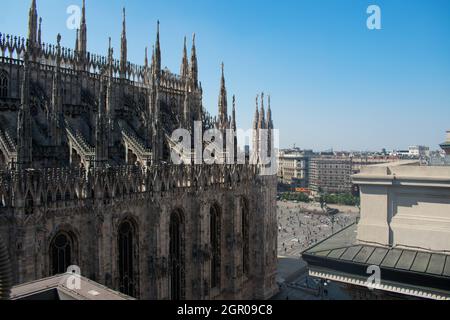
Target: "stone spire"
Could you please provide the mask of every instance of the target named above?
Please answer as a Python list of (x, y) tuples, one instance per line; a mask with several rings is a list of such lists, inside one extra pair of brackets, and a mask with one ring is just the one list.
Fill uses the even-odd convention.
[(160, 37), (160, 23), (158, 19), (157, 26), (157, 36), (155, 46), (154, 55), (155, 63), (154, 68), (154, 72), (156, 75), (160, 75), (161, 71), (161, 56)]
[(61, 145), (62, 136), (63, 116), (63, 96), (61, 84), (61, 74), (60, 70), (61, 62), (61, 36), (62, 35), (58, 34), (57, 39), (57, 51), (56, 66), (54, 70), (52, 93), (51, 101), (50, 120), (50, 136), (51, 142), (53, 146), (57, 146)]
[(109, 38), (109, 45), (108, 78), (106, 94), (106, 110), (107, 132), (107, 141), (112, 148), (114, 144), (114, 114), (115, 110), (114, 101), (113, 78), (113, 56), (114, 52), (111, 43), (111, 38)]
[(266, 125), (265, 121), (265, 117), (264, 100), (264, 93), (261, 93), (261, 108), (258, 125), (258, 129), (265, 129), (265, 125)]
[(189, 97), (189, 84), (186, 80), (185, 86), (185, 90), (184, 109), (184, 115), (185, 129), (190, 130), (191, 126), (190, 104)]
[(145, 68), (148, 68), (148, 47), (145, 47), (145, 51), (144, 64)]
[(195, 43), (196, 37), (194, 32), (193, 36), (191, 54), (190, 74), (190, 76), (193, 86), (193, 88), (197, 88), (198, 84), (198, 64), (196, 52), (196, 45)]
[(233, 95), (232, 102), (232, 111), (231, 126), (230, 128), (235, 131), (236, 131), (237, 128), (236, 123), (236, 102), (235, 95)]
[[(157, 56), (161, 53), (157, 54), (157, 49), (153, 46), (152, 63), (152, 74), (153, 80), (151, 83), (151, 95), (150, 99), (151, 105), (150, 107), (152, 112), (151, 117), (152, 117), (151, 121), (152, 157), (152, 162), (155, 164), (162, 160), (163, 156), (163, 146), (164, 140), (162, 137), (162, 130), (160, 116), (160, 97), (159, 92), (160, 61), (158, 65)], [(159, 20), (158, 23), (158, 31), (157, 44), (159, 47)]]
[(98, 111), (96, 121), (96, 130), (95, 163), (96, 167), (102, 167), (107, 163), (108, 159), (108, 149), (109, 145), (108, 138), (108, 132), (107, 109), (107, 96), (105, 88), (104, 77), (101, 77), (100, 84), (100, 92), (98, 106)]
[(222, 62), (221, 69), (222, 69), (221, 84), (218, 108), (219, 106), (219, 120), (221, 128), (229, 127), (227, 125), (228, 120), (227, 105), (227, 94), (225, 82), (224, 69), (224, 65)]
[(32, 0), (32, 2), (29, 10), (28, 31), (28, 35), (29, 45), (34, 48), (37, 44), (38, 21), (38, 18), (36, 4), (36, 0)]
[(232, 113), (230, 129), (233, 131), (233, 156), (233, 160), (236, 161), (237, 159), (238, 149), (237, 136), (236, 132), (237, 128), (236, 121), (236, 102), (235, 95), (233, 95), (232, 102), (233, 107), (232, 108)]
[(155, 64), (155, 49), (154, 45), (152, 45), (152, 49), (151, 64), (151, 68), (152, 74), (154, 74)]
[(149, 76), (148, 73), (149, 69), (148, 56), (148, 47), (145, 47), (144, 62), (144, 75), (143, 79), (144, 83), (148, 83)]
[(108, 60), (108, 76), (107, 91), (106, 95), (107, 99), (107, 105), (106, 103), (107, 111), (107, 116), (110, 122), (110, 117), (112, 110), (112, 105), (113, 101), (112, 96), (112, 89), (113, 69), (113, 56), (114, 52), (111, 43), (111, 38), (109, 38)]
[(258, 101), (259, 99), (259, 95), (257, 95), (256, 98), (256, 107), (255, 114), (254, 118), (253, 127), (254, 130), (258, 129), (259, 119), (259, 105)]
[(86, 58), (87, 50), (87, 32), (86, 17), (86, 13), (85, 0), (83, 0), (82, 13), (82, 14), (79, 31), (78, 42), (78, 51), (80, 56), (84, 59)]
[(254, 119), (253, 124), (253, 131), (252, 152), (252, 160), (255, 164), (258, 160), (259, 146), (259, 129), (258, 131), (259, 126), (260, 118), (258, 101), (259, 99), (259, 95), (257, 95), (256, 98), (256, 107)]
[(18, 114), (17, 133), (17, 162), (18, 166), (17, 169), (19, 170), (31, 167), (32, 161), (32, 129), (30, 109), (30, 80), (29, 57), (29, 52), (25, 53), (23, 76), (21, 94), (21, 101)]
[(184, 42), (183, 55), (180, 72), (181, 77), (185, 79), (189, 76), (189, 63), (188, 61), (187, 52), (186, 37), (184, 37)]
[(268, 156), (271, 157), (273, 156), (272, 152), (274, 147), (273, 134), (272, 130), (274, 129), (272, 117), (271, 107), (270, 94), (268, 97), (268, 102), (267, 121), (266, 127), (268, 130), (268, 149), (267, 147), (268, 152)]
[(79, 49), (79, 29), (76, 30), (76, 35), (75, 48), (75, 52), (78, 53)]
[(42, 18), (39, 18), (38, 36), (37, 41), (37, 45), (40, 47), (42, 43), (42, 37), (41, 39), (42, 33)]
[(124, 7), (123, 10), (123, 20), (122, 25), (121, 46), (120, 67), (120, 74), (121, 78), (126, 78), (127, 68), (127, 47), (126, 26), (126, 12)]
[(154, 164), (157, 163), (163, 159), (163, 145), (164, 141), (160, 118), (160, 109), (159, 86), (159, 81), (160, 80), (156, 79), (157, 84), (153, 80), (152, 97), (153, 108), (152, 123), (152, 160)]
[(272, 117), (271, 105), (270, 94), (268, 97), (268, 106), (267, 117), (267, 121), (266, 128), (269, 129), (274, 129)]

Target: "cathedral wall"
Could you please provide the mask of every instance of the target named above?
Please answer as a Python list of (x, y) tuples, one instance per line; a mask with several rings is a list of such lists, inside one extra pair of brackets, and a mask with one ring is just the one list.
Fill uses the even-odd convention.
[[(25, 202), (16, 202), (16, 207), (0, 208), (0, 234), (6, 239), (13, 263), (15, 284), (31, 281), (52, 275), (51, 248), (55, 235), (63, 232), (72, 236), (73, 256), (72, 263), (79, 266), (83, 275), (116, 290), (120, 290), (119, 278), (118, 233), (121, 222), (130, 220), (135, 228), (135, 273), (137, 296), (142, 299), (171, 299), (169, 260), (170, 242), (170, 217), (173, 212), (179, 210), (184, 216), (184, 231), (183, 242), (185, 274), (184, 297), (188, 299), (262, 299), (270, 297), (276, 290), (275, 285), (276, 255), (272, 255), (276, 247), (276, 208), (273, 202), (276, 180), (255, 176), (253, 180), (244, 180), (230, 187), (225, 184), (208, 185), (197, 189), (172, 188), (164, 191), (118, 195), (102, 199), (101, 192), (97, 192), (98, 199), (64, 200), (49, 206), (41, 206), (37, 199), (32, 213), (26, 214)], [(220, 261), (220, 289), (211, 289), (211, 273), (210, 212), (211, 206), (217, 206), (221, 210)], [(243, 274), (242, 257), (242, 202), (244, 198), (249, 203), (249, 234), (250, 270), (247, 276)]]

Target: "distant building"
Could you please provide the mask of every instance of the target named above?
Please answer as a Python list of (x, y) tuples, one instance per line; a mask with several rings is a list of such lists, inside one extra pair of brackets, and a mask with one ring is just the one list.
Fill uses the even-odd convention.
[(399, 157), (380, 156), (382, 155), (374, 156), (364, 156), (362, 155), (357, 157), (352, 157), (352, 173), (355, 174), (359, 173), (362, 169), (363, 167), (371, 165), (386, 163), (399, 161)]
[(352, 171), (352, 159), (347, 157), (340, 158), (325, 156), (318, 156), (320, 157), (315, 157), (310, 160), (310, 165), (309, 182), (310, 188), (313, 192), (334, 193), (351, 193), (352, 189), (351, 177)]
[(429, 147), (417, 145), (418, 146), (410, 146), (409, 149), (409, 155), (410, 157), (419, 158), (429, 157), (430, 153), (430, 149)]
[(429, 165), (434, 166), (450, 166), (450, 130), (448, 131), (447, 132), (446, 140), (444, 143), (440, 144), (440, 146), (442, 150), (438, 151), (431, 152), (428, 161)]
[(334, 152), (330, 151), (315, 153), (311, 150), (301, 150), (298, 148), (281, 150), (278, 156), (278, 177), (280, 183), (293, 187), (310, 189), (314, 193), (352, 193), (354, 189), (351, 180), (351, 175), (359, 172), (363, 166), (398, 161), (399, 157), (383, 155), (379, 153), (361, 152)]
[(440, 146), (447, 156), (450, 156), (450, 130), (447, 131), (446, 141), (440, 145)]
[(401, 159), (408, 159), (410, 157), (410, 153), (409, 150), (393, 150), (390, 154), (391, 157), (397, 157)]
[(290, 185), (294, 187), (301, 187), (303, 188), (308, 187), (309, 181), (309, 162), (312, 155), (312, 151), (284, 151), (279, 153), (278, 160), (278, 174), (280, 182)]
[(362, 169), (361, 173), (353, 176), (353, 182), (361, 187), (361, 218), (358, 224), (343, 230), (305, 251), (302, 256), (309, 265), (309, 272), (311, 276), (340, 284), (356, 299), (427, 299), (450, 300), (450, 214), (450, 167), (441, 167), (419, 166), (419, 161), (404, 161), (396, 163), (369, 166)]

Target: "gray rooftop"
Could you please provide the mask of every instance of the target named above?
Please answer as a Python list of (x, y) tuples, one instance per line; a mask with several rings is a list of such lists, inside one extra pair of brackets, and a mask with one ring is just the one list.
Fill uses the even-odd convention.
[(450, 256), (444, 254), (393, 248), (384, 248), (358, 244), (356, 239), (357, 225), (353, 225), (336, 234), (315, 246), (305, 251), (304, 253), (324, 257), (369, 265), (377, 265), (384, 267), (401, 270), (441, 276), (450, 277)]
[(402, 284), (408, 287), (423, 288), (450, 296), (450, 255), (440, 253), (398, 248), (379, 247), (358, 243), (356, 238), (357, 232), (357, 224), (353, 224), (303, 252), (303, 259), (308, 262), (310, 270), (326, 271), (336, 274), (346, 274), (356, 278), (367, 278), (367, 267), (373, 265), (379, 266), (382, 273), (382, 282)]
[(55, 276), (15, 286), (12, 290), (11, 295), (11, 300), (134, 300), (134, 298), (128, 296), (110, 289), (93, 281), (79, 275), (79, 286), (72, 288), (71, 283), (73, 282), (68, 281), (71, 274), (63, 274), (61, 275)]

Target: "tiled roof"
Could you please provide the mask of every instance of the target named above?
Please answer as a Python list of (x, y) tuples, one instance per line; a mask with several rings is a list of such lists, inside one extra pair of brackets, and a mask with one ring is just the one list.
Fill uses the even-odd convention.
[(358, 243), (356, 238), (357, 232), (357, 225), (355, 224), (335, 234), (316, 245), (303, 252), (303, 259), (307, 261), (311, 268), (326, 269), (333, 272), (352, 274), (357, 277), (362, 278), (368, 278), (367, 267), (374, 265), (380, 267), (382, 281), (390, 282), (391, 281), (403, 283), (410, 286), (426, 287), (432, 290), (436, 289), (440, 292), (450, 295), (450, 255), (441, 253), (421, 251), (409, 249), (379, 247)]

